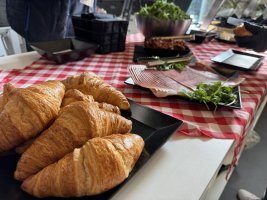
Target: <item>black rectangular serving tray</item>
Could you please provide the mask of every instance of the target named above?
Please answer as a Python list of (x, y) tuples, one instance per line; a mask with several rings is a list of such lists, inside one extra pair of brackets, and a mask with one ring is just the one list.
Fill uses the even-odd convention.
[(217, 33), (213, 32), (208, 32), (195, 30), (191, 30), (189, 34), (192, 35), (194, 35), (194, 40), (190, 40), (189, 42), (200, 44), (209, 42), (217, 36)]
[[(138, 134), (143, 138), (145, 142), (145, 146), (143, 151), (139, 159), (131, 172), (129, 176), (123, 183), (116, 187), (102, 194), (94, 196), (89, 196), (77, 198), (65, 198), (69, 200), (71, 199), (92, 200), (104, 200), (109, 199), (131, 179), (146, 163), (151, 157), (168, 139), (182, 124), (182, 121), (147, 107), (138, 104), (131, 100), (129, 100), (130, 104), (130, 110), (126, 111), (122, 111), (122, 115), (128, 119), (132, 120), (133, 126), (132, 133)], [(13, 177), (17, 162), (20, 156), (13, 152), (6, 154), (0, 154), (0, 194), (1, 200), (33, 200), (40, 199), (29, 195), (20, 189), (20, 182), (16, 181)], [(62, 198), (42, 198), (51, 200), (54, 199), (64, 199)]]
[(236, 69), (245, 70), (257, 70), (261, 65), (264, 58), (264, 56), (243, 52), (231, 49), (230, 49), (226, 51), (225, 51), (214, 57), (211, 60), (216, 63), (225, 65), (226, 66)]
[(30, 43), (30, 46), (40, 54), (49, 60), (55, 61), (58, 64), (62, 64), (67, 62), (76, 61), (84, 58), (94, 53), (98, 47), (99, 46), (93, 43), (90, 43), (79, 40), (67, 38), (68, 39), (65, 39), (49, 41)]
[(174, 50), (160, 49), (146, 48), (142, 45), (136, 45), (134, 51), (133, 61), (136, 62), (138, 61), (138, 58), (145, 58), (154, 57), (156, 56), (161, 58), (172, 57), (177, 57), (186, 55), (191, 52), (189, 48), (183, 51), (179, 50)]
[[(233, 92), (237, 94), (237, 99), (236, 103), (230, 105), (226, 105), (220, 104), (217, 106), (222, 107), (237, 109), (241, 109), (242, 107), (241, 96), (240, 92), (240, 88), (241, 87), (237, 86), (233, 88)], [(164, 98), (176, 98), (174, 99), (185, 101), (191, 103), (204, 105), (204, 103), (200, 103), (200, 102), (195, 100), (191, 100), (188, 98), (181, 96), (176, 95), (174, 96), (169, 96)], [(135, 84), (132, 79), (131, 77), (127, 79), (123, 82), (129, 85), (131, 85), (140, 88), (144, 90), (151, 91), (148, 89)], [(214, 108), (214, 105), (212, 104), (208, 104), (209, 108), (212, 109)]]

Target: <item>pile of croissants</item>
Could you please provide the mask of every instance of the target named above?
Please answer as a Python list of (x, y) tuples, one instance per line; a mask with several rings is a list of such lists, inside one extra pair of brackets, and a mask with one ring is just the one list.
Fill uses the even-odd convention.
[(130, 105), (126, 98), (122, 93), (103, 81), (100, 77), (91, 72), (85, 72), (80, 75), (69, 77), (61, 81), (53, 80), (30, 86), (26, 88), (16, 88), (11, 84), (4, 85), (3, 93), (0, 103), (0, 152), (5, 152), (14, 149), (21, 154), (14, 175), (15, 180), (22, 181), (21, 189), (36, 197), (75, 197), (100, 194), (116, 186), (124, 181), (132, 170), (144, 147), (144, 141), (140, 136), (130, 133), (132, 128), (132, 122), (120, 115), (120, 109), (124, 110), (129, 109)]

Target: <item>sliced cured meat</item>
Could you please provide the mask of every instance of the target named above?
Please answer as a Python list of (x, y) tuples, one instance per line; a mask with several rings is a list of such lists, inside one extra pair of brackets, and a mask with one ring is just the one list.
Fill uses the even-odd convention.
[(148, 88), (158, 97), (164, 97), (172, 95), (179, 95), (179, 93), (184, 92), (190, 90), (195, 90), (200, 83), (204, 83), (211, 84), (215, 82), (220, 81), (226, 86), (235, 86), (240, 84), (244, 79), (244, 78), (237, 77), (229, 79), (219, 74), (214, 70), (208, 66), (200, 63), (195, 64), (190, 66), (186, 66), (183, 71), (172, 70), (162, 71), (148, 68), (144, 65), (133, 65), (129, 67), (129, 71), (135, 84), (143, 87)]
[(133, 80), (135, 84), (145, 88), (149, 88), (153, 93), (155, 96), (160, 97), (164, 97), (174, 95), (179, 95), (179, 92), (183, 91), (187, 91), (188, 89), (181, 85), (181, 84), (166, 76), (160, 71), (152, 69), (146, 69), (146, 66), (142, 65), (133, 65), (129, 67), (129, 71)]

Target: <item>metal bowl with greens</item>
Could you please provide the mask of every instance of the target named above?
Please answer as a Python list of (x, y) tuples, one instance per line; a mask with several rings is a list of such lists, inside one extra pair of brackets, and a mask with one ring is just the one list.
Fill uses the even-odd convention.
[(146, 5), (140, 9), (140, 11), (136, 13), (136, 17), (137, 27), (146, 38), (154, 36), (172, 36), (181, 35), (185, 34), (191, 24), (191, 20), (189, 15), (185, 12), (178, 6), (173, 3), (169, 3), (163, 0), (156, 0), (152, 5), (148, 6)]
[(167, 20), (173, 20), (173, 21), (177, 20), (181, 20), (190, 19), (190, 16), (180, 9), (181, 8), (173, 3), (169, 3), (163, 0), (157, 0), (150, 6), (148, 6), (146, 5), (140, 9), (140, 11), (136, 13), (136, 15), (146, 17), (150, 17), (158, 19)]

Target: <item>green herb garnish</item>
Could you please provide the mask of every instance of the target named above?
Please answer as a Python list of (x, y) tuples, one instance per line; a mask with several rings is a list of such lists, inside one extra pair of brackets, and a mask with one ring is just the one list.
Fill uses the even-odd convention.
[(153, 17), (158, 19), (173, 20), (179, 20), (190, 19), (190, 16), (186, 14), (183, 10), (181, 10), (179, 6), (178, 6), (173, 3), (169, 3), (163, 0), (157, 0), (150, 6), (148, 6), (146, 5), (140, 9), (140, 11), (136, 14), (139, 15), (149, 17)]
[(221, 81), (218, 81), (213, 84), (200, 83), (197, 87), (195, 91), (191, 92), (182, 92), (182, 95), (187, 97), (191, 99), (191, 100), (195, 100), (205, 104), (208, 108), (207, 104), (210, 103), (214, 104), (216, 109), (218, 105), (231, 105), (235, 103), (237, 99), (237, 95), (233, 92), (233, 88), (229, 86), (224, 86)]
[(185, 62), (180, 62), (178, 63), (173, 63), (165, 64), (157, 66), (156, 67), (157, 70), (169, 70), (174, 69), (180, 71), (181, 71), (185, 68), (186, 64)]

